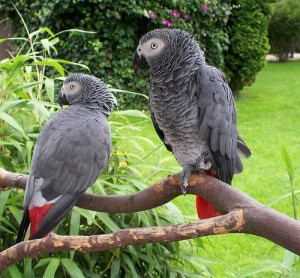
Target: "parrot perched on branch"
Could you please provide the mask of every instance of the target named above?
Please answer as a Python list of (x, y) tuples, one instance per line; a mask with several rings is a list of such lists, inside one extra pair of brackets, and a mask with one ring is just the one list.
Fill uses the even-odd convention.
[(27, 230), (31, 223), (30, 239), (37, 239), (45, 236), (54, 229), (72, 208), (86, 189), (92, 185), (107, 166), (111, 150), (111, 134), (107, 119), (113, 107), (113, 96), (104, 82), (95, 77), (80, 73), (76, 73), (68, 77), (64, 82), (59, 95), (59, 105), (70, 105), (55, 114), (45, 125), (37, 139), (33, 155), (29, 178), (26, 187), (24, 202), (24, 215), (18, 233), (17, 242), (23, 241)]
[[(150, 101), (151, 115), (155, 130), (168, 150), (172, 152), (179, 163), (183, 168), (180, 178), (182, 191), (185, 195), (188, 184), (188, 178), (192, 171), (196, 170), (217, 178), (226, 183), (231, 184), (233, 175), (242, 172), (243, 167), (239, 154), (249, 158), (251, 152), (237, 131), (236, 112), (234, 98), (223, 74), (216, 68), (206, 64), (203, 52), (193, 36), (186, 31), (175, 29), (157, 29), (148, 33), (141, 38), (133, 58), (133, 65), (135, 69), (149, 69), (150, 77)], [(208, 218), (220, 215), (211, 204), (197, 195), (196, 200), (197, 213), (200, 219)]]

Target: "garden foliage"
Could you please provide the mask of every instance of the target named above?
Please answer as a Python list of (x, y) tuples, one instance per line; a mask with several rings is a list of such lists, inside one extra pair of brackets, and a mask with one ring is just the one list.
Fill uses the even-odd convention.
[[(233, 0), (219, 1), (215, 0), (169, 1), (155, 1), (137, 0), (121, 1), (99, 0), (63, 0), (45, 1), (35, 0), (31, 1), (21, 0), (16, 0), (15, 3), (32, 30), (47, 26), (56, 32), (67, 29), (74, 28), (97, 31), (97, 34), (73, 33), (65, 33), (59, 43), (60, 57), (88, 65), (94, 75), (102, 78), (114, 87), (147, 94), (148, 90), (148, 79), (145, 74), (138, 77), (132, 68), (131, 60), (139, 39), (144, 34), (151, 29), (164, 27), (185, 29), (195, 36), (205, 51), (207, 62), (225, 71), (234, 91), (240, 90), (244, 85), (254, 80), (255, 74), (261, 69), (268, 47), (266, 34), (269, 11), (269, 1), (257, 0)], [(6, 4), (1, 8), (2, 16), (10, 18), (17, 31), (18, 36), (22, 35), (23, 29), (14, 9), (6, 0), (0, 0), (0, 4)], [(119, 104), (137, 108), (143, 108), (149, 106), (144, 98), (120, 93)]]
[(232, 12), (227, 25), (230, 46), (226, 52), (225, 57), (225, 71), (230, 81), (230, 85), (235, 93), (240, 91), (245, 84), (251, 84), (255, 79), (256, 74), (261, 70), (265, 63), (264, 59), (268, 52), (269, 48), (267, 35), (267, 31), (270, 14), (270, 0), (232, 0), (231, 2), (235, 7)]
[[(26, 27), (27, 37), (17, 38), (22, 46), (11, 58), (4, 59), (0, 63), (0, 167), (16, 172), (28, 173), (35, 141), (42, 127), (52, 114), (60, 108), (55, 103), (55, 92), (59, 89), (66, 74), (65, 65), (71, 65), (73, 70), (89, 70), (85, 65), (73, 63), (66, 60), (52, 58), (52, 55), (56, 56), (61, 34), (55, 34), (49, 29), (45, 27), (31, 33)], [(11, 277), (100, 277), (140, 277), (145, 274), (149, 277), (193, 277), (192, 271), (199, 273), (208, 271), (206, 265), (197, 260), (191, 261), (189, 257), (192, 249), (201, 247), (201, 241), (194, 242), (162, 244), (147, 244), (116, 249), (99, 253), (83, 254), (72, 251), (44, 255), (36, 259), (27, 259), (15, 265), (10, 266), (7, 270), (0, 274), (0, 278)], [(148, 165), (144, 160), (148, 153), (141, 144), (146, 142), (151, 150), (159, 148), (149, 139), (132, 135), (144, 126), (145, 122), (151, 121), (145, 114), (136, 110), (114, 111), (110, 119), (110, 125), (112, 130), (113, 150), (109, 166), (89, 191), (98, 194), (127, 194), (142, 190), (147, 186), (146, 181), (151, 182), (151, 178), (163, 170), (163, 164), (167, 160), (159, 159), (156, 164)], [(183, 215), (174, 204), (170, 203), (156, 209), (132, 214), (109, 214), (85, 210), (75, 207), (69, 215), (55, 230), (59, 235), (88, 235), (110, 233), (120, 229), (138, 227), (164, 225), (183, 222)], [(0, 191), (0, 251), (5, 249), (15, 244), (17, 230), (20, 224), (22, 213), (23, 190), (10, 189), (5, 191)], [(125, 149), (129, 144), (131, 149)]]
[(273, 5), (273, 13), (270, 22), (268, 30), (270, 44), (272, 53), (279, 55), (279, 60), (282, 61), (287, 60), (290, 52), (298, 47), (300, 49), (300, 0), (281, 0)]

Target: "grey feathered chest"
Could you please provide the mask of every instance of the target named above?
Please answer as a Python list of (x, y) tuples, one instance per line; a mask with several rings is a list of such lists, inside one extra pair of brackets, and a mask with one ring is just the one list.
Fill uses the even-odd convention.
[(134, 68), (149, 68), (151, 83), (150, 94), (151, 116), (155, 130), (167, 149), (173, 153), (178, 161), (183, 167), (181, 178), (182, 192), (186, 192), (185, 188), (188, 184), (187, 178), (193, 170), (205, 171), (212, 168), (220, 180), (230, 184), (234, 173), (240, 173), (243, 168), (237, 149), (246, 156), (250, 156), (251, 152), (237, 132), (236, 123), (236, 111), (232, 92), (223, 74), (216, 68), (206, 64), (204, 54), (200, 47), (191, 34), (179, 29), (157, 29), (146, 34), (141, 39), (133, 60)]
[(198, 159), (205, 155), (207, 157), (211, 158), (210, 151), (208, 144), (200, 139), (199, 130), (201, 124), (199, 114), (199, 106), (197, 102), (197, 96), (189, 91), (178, 92), (173, 89), (175, 88), (162, 88), (157, 85), (152, 83), (150, 93), (150, 100), (151, 110), (154, 115), (157, 124), (164, 134), (164, 142), (171, 147), (174, 154), (178, 162), (183, 166), (187, 164), (190, 165), (195, 165)]

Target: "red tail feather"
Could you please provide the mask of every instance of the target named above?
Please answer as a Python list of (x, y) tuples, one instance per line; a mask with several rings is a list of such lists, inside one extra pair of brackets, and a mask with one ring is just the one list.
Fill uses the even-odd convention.
[[(203, 198), (199, 196), (196, 196), (196, 206), (197, 212), (199, 219), (205, 219), (222, 215), (216, 211), (212, 204), (211, 204), (206, 200)], [(210, 170), (209, 170), (205, 172), (207, 173), (206, 174), (213, 177), (218, 178), (217, 175)]]
[(29, 218), (31, 223), (30, 236), (30, 237), (39, 229), (39, 225), (42, 220), (50, 208), (52, 206), (49, 204), (47, 205), (42, 206), (44, 207), (34, 207), (30, 210), (29, 211)]

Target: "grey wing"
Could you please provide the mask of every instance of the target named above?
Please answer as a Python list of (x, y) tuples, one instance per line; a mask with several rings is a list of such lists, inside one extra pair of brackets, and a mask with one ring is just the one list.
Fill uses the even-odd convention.
[(158, 135), (161, 140), (165, 145), (168, 151), (172, 152), (172, 148), (171, 145), (167, 144), (164, 139), (166, 139), (163, 137), (165, 137), (163, 132), (159, 127), (156, 121), (154, 114), (151, 111), (151, 117), (153, 124), (154, 127)]
[[(41, 133), (36, 143), (28, 186), (28, 192), (26, 192), (25, 205), (27, 207), (34, 191), (40, 189), (42, 197), (48, 201), (55, 201), (40, 224), (40, 229), (30, 239), (42, 237), (54, 228), (71, 209), (76, 203), (83, 192), (93, 183), (106, 167), (108, 162), (111, 149), (111, 137), (109, 128), (106, 119), (98, 121), (94, 119), (82, 122), (64, 123), (64, 120), (49, 121)], [(68, 128), (63, 126), (66, 124)]]
[(236, 117), (236, 110), (233, 95), (222, 73), (214, 67), (206, 66), (201, 68), (197, 76), (197, 87), (198, 103), (200, 111), (201, 122), (200, 129), (200, 136), (201, 140), (208, 142), (219, 179), (226, 183), (230, 184), (234, 174), (242, 171), (242, 164), (237, 154), (237, 140)]

